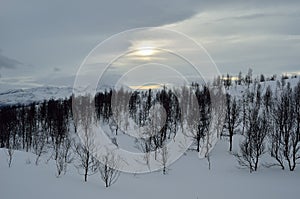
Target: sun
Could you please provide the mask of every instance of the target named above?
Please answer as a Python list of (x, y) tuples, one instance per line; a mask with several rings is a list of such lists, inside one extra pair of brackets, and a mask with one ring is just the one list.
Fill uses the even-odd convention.
[(153, 48), (149, 47), (146, 47), (138, 49), (137, 54), (141, 56), (150, 56), (154, 54), (155, 54), (155, 50)]

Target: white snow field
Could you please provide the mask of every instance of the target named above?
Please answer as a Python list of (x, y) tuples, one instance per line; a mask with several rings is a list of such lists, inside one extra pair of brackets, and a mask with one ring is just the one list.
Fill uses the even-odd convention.
[[(121, 173), (118, 181), (109, 188), (105, 188), (99, 173), (89, 177), (88, 182), (84, 182), (83, 178), (72, 163), (68, 167), (68, 172), (60, 177), (56, 178), (56, 168), (55, 161), (51, 160), (48, 163), (49, 155), (43, 155), (38, 166), (35, 165), (35, 155), (30, 153), (15, 151), (11, 168), (8, 167), (7, 158), (7, 149), (0, 149), (0, 199), (19, 199), (23, 198), (36, 199), (40, 198), (47, 199), (61, 198), (82, 199), (98, 198), (99, 199), (155, 199), (198, 199), (202, 198), (217, 199), (227, 198), (234, 199), (248, 199), (273, 198), (271, 199), (295, 198), (299, 198), (300, 178), (300, 165), (292, 172), (275, 167), (267, 168), (261, 166), (257, 172), (249, 173), (249, 169), (239, 167), (238, 163), (234, 156), (228, 152), (228, 141), (220, 140), (211, 153), (211, 170), (208, 169), (208, 164), (206, 159), (199, 159), (197, 153), (193, 151), (189, 151), (168, 168), (168, 175), (163, 175), (161, 171), (144, 174), (139, 174)], [(58, 98), (63, 98), (70, 95), (72, 89), (60, 88), (42, 88), (34, 90), (19, 90), (0, 93), (0, 101), (4, 104), (27, 103), (34, 101), (41, 101), (45, 99)], [(233, 95), (239, 98), (245, 89), (245, 86), (234, 86), (228, 91)], [(262, 83), (263, 92), (269, 84), (274, 91), (276, 88), (276, 82), (270, 82)], [(274, 162), (267, 154), (260, 162), (261, 164)], [(232, 150), (237, 151), (239, 142), (238, 136), (234, 136), (234, 149)], [(121, 147), (131, 149), (134, 147), (132, 142), (126, 142), (129, 145)], [(289, 80), (293, 87), (299, 80), (299, 78)]]
[(260, 167), (257, 172), (249, 173), (249, 169), (244, 169), (238, 168), (237, 162), (233, 156), (227, 152), (229, 144), (221, 139), (212, 151), (211, 156), (212, 167), (209, 171), (206, 159), (199, 160), (196, 152), (189, 151), (173, 164), (169, 167), (167, 175), (163, 175), (161, 171), (140, 175), (121, 173), (117, 182), (110, 187), (106, 189), (100, 178), (99, 173), (89, 177), (88, 182), (83, 182), (83, 176), (79, 175), (77, 171), (73, 165), (69, 165), (67, 174), (57, 178), (56, 175), (55, 161), (51, 160), (46, 164), (47, 156), (43, 156), (38, 166), (35, 165), (35, 155), (30, 153), (15, 151), (11, 168), (8, 167), (6, 149), (0, 149), (0, 199), (16, 199), (23, 198), (36, 199), (40, 198), (47, 199), (59, 198), (84, 199), (90, 199), (94, 198), (103, 199), (152, 199), (156, 198), (173, 199), (195, 199), (199, 198), (219, 199), (223, 198), (238, 199), (271, 198), (269, 199), (299, 198), (300, 172), (299, 167), (293, 172), (276, 167), (268, 168)]
[(0, 106), (3, 105), (25, 104), (28, 104), (34, 102), (42, 102), (43, 100), (56, 99), (63, 99), (63, 98), (71, 96), (72, 92), (72, 88), (68, 87), (36, 87), (38, 88), (22, 89), (16, 89), (10, 90), (0, 91)]

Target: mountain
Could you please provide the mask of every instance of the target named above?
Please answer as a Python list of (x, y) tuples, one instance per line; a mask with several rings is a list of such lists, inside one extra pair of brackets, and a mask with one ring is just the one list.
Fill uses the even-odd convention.
[[(40, 102), (44, 100), (55, 99), (62, 99), (71, 96), (73, 91), (73, 87), (56, 87), (49, 86), (45, 87), (40, 87), (25, 89), (14, 89), (0, 92), (0, 106), (10, 105), (17, 104), (28, 104), (34, 102)], [(231, 94), (240, 97), (247, 87), (246, 85), (235, 85), (235, 83), (231, 83), (234, 84), (226, 91)], [(277, 81), (267, 81), (265, 82), (261, 82), (262, 90), (263, 92), (269, 85), (274, 92), (276, 88)], [(286, 82), (290, 82), (292, 87), (293, 87), (299, 82), (300, 78), (287, 79)], [(97, 93), (111, 88), (112, 87), (108, 85), (104, 85), (101, 89), (97, 89)], [(122, 87), (126, 90), (131, 90), (133, 89), (127, 86)], [(82, 91), (89, 89), (87, 88), (83, 88), (79, 90)], [(253, 85), (250, 85), (250, 90)]]
[(60, 99), (64, 98), (69, 97), (73, 94), (72, 93), (73, 88), (69, 87), (37, 87), (38, 88), (8, 90), (4, 92), (0, 92), (0, 106), (10, 105), (17, 104), (28, 104), (34, 102), (40, 102), (44, 100), (53, 99)]

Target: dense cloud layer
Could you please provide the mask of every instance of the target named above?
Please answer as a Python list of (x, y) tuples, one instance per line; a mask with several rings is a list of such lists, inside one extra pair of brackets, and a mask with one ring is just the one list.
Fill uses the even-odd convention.
[[(253, 67), (258, 73), (271, 71), (278, 73), (297, 70), (299, 61), (298, 56), (300, 49), (300, 28), (297, 22), (300, 20), (300, 2), (296, 0), (281, 1), (277, 0), (258, 1), (260, 0), (243, 2), (236, 0), (224, 1), (220, 0), (210, 1), (189, 0), (185, 1), (178, 0), (170, 1), (165, 0), (141, 1), (119, 1), (115, 0), (109, 1), (48, 1), (30, 0), (26, 1), (16, 0), (2, 0), (0, 10), (0, 24), (1, 30), (0, 41), (2, 52), (0, 56), (1, 73), (8, 77), (15, 78), (19, 76), (31, 76), (35, 79), (44, 79), (49, 76), (59, 78), (74, 76), (80, 64), (89, 51), (100, 42), (112, 35), (128, 29), (149, 26), (165, 26), (185, 33), (204, 45), (210, 53), (223, 72), (236, 72), (240, 70), (246, 71), (248, 67)], [(30, 70), (21, 68), (25, 66), (16, 67), (20, 63), (32, 66)], [(5, 69), (15, 67), (14, 73)]]
[(11, 69), (16, 68), (16, 66), (20, 65), (22, 64), (18, 61), (11, 58), (5, 56), (1, 54), (1, 50), (0, 52), (0, 69), (2, 68), (6, 68)]

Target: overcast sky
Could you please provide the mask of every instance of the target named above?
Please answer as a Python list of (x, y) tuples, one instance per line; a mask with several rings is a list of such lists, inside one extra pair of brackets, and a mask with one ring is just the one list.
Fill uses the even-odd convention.
[(129, 29), (143, 27), (164, 27), (184, 33), (203, 45), (216, 63), (221, 72), (235, 74), (242, 70), (245, 74), (250, 66), (255, 73), (278, 74), (289, 72), (300, 72), (300, 1), (296, 0), (239, 1), (233, 0), (226, 1), (222, 0), (213, 1), (191, 0), (184, 1), (180, 0), (158, 0), (144, 1), (140, 0), (132, 1), (128, 0), (120, 1), (114, 0), (106, 1), (102, 0), (68, 1), (53, 0), (49, 1), (37, 0), (1, 0), (0, 5), (0, 88), (15, 88), (48, 85), (72, 85), (75, 74), (83, 60), (95, 46), (112, 35)]

